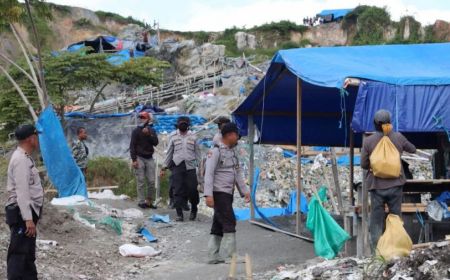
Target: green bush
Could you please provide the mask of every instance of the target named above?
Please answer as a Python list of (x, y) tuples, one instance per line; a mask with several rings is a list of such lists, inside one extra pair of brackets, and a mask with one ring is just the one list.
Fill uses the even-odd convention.
[[(119, 158), (99, 157), (89, 161), (87, 169), (87, 183), (89, 187), (96, 187), (117, 185), (120, 188), (112, 190), (117, 194), (124, 194), (136, 199), (137, 194), (136, 191), (136, 181), (134, 173), (128, 161)], [(161, 196), (165, 202), (168, 198), (168, 176), (166, 175), (160, 182)]]
[(357, 32), (353, 42), (354, 45), (367, 45), (380, 44), (384, 43), (384, 32), (387, 27), (391, 22), (389, 13), (386, 10), (386, 8), (373, 7), (366, 7), (358, 11), (360, 13), (357, 17)]
[(85, 18), (82, 18), (78, 20), (73, 23), (74, 27), (79, 28), (89, 28), (93, 27), (93, 25), (90, 20)]
[(96, 11), (95, 13), (99, 18), (101, 21), (112, 20), (122, 24), (136, 24), (142, 27), (148, 27), (145, 23), (130, 16), (126, 17), (124, 17), (120, 15), (114, 13), (102, 11)]
[(292, 41), (286, 41), (281, 44), (280, 49), (288, 49), (299, 48), (300, 46), (300, 45)]
[(281, 20), (283, 21), (276, 22), (266, 23), (260, 26), (256, 26), (251, 29), (250, 30), (250, 31), (271, 32), (277, 32), (279, 35), (284, 36), (288, 36), (290, 32), (298, 32), (302, 33), (308, 30), (308, 26), (298, 25), (295, 23), (288, 20)]

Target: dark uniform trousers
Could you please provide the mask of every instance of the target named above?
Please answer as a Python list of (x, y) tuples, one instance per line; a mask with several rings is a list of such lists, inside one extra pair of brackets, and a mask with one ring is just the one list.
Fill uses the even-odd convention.
[(188, 170), (187, 169), (184, 161), (177, 166), (173, 166), (171, 169), (171, 176), (170, 180), (174, 198), (174, 202), (175, 208), (182, 209), (188, 200), (191, 204), (191, 212), (197, 212), (197, 206), (199, 203), (199, 195), (197, 187), (198, 185), (196, 169)]
[(403, 186), (399, 186), (386, 189), (374, 189), (370, 191), (371, 203), (371, 209), (372, 207), (370, 218), (369, 228), (371, 239), (371, 248), (374, 253), (379, 239), (384, 232), (386, 215), (385, 210), (385, 205), (386, 203), (389, 209), (389, 213), (397, 215), (401, 217), (402, 192)]
[[(16, 205), (6, 207), (6, 221), (10, 228), (11, 233), (9, 246), (7, 256), (7, 280), (31, 280), (37, 279), (37, 270), (35, 265), (36, 255), (36, 237), (28, 237), (25, 235), (26, 229), (26, 225), (21, 216), (19, 207)], [(35, 212), (33, 210), (33, 220), (36, 226), (39, 219)]]
[(211, 234), (219, 236), (223, 236), (224, 233), (232, 233), (236, 232), (236, 220), (232, 205), (233, 201), (233, 195), (228, 193), (222, 192), (213, 192), (214, 206), (214, 211), (213, 222), (211, 230)]

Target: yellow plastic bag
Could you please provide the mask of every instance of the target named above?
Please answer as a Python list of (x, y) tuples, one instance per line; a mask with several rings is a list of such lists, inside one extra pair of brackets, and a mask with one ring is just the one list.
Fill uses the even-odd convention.
[(370, 157), (371, 168), (374, 175), (376, 177), (388, 179), (391, 178), (396, 178), (400, 177), (401, 169), (400, 153), (392, 142), (387, 135), (392, 129), (392, 124), (385, 124), (382, 126), (384, 135), (375, 148)]
[(405, 229), (404, 230), (402, 219), (397, 215), (389, 214), (386, 220), (386, 230), (380, 238), (377, 245), (377, 255), (383, 257), (387, 261), (388, 261), (396, 257), (401, 257), (409, 255), (412, 249), (412, 241)]

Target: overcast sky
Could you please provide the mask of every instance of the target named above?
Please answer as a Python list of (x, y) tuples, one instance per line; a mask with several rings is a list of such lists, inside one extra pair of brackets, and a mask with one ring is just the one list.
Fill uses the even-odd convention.
[(354, 8), (360, 4), (381, 6), (386, 6), (393, 19), (397, 20), (403, 15), (412, 15), (423, 24), (431, 24), (437, 19), (450, 21), (450, 0), (195, 0), (72, 0), (46, 0), (54, 3), (81, 7), (93, 10), (100, 10), (117, 13), (123, 16), (132, 16), (137, 19), (150, 23), (156, 20), (160, 22), (161, 28), (184, 31), (220, 31), (233, 26), (248, 28), (268, 22), (283, 20), (289, 20), (300, 23), (304, 17), (314, 15), (325, 9)]

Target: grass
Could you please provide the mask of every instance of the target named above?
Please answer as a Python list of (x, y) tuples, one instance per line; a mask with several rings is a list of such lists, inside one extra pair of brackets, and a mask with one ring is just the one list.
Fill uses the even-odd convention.
[[(114, 190), (115, 194), (124, 194), (136, 199), (137, 194), (136, 191), (136, 179), (133, 171), (130, 166), (128, 161), (119, 158), (99, 157), (89, 161), (88, 165), (87, 184), (92, 187), (117, 185), (119, 188)], [(167, 201), (169, 190), (168, 177), (167, 175), (160, 180), (160, 191), (163, 201)]]

